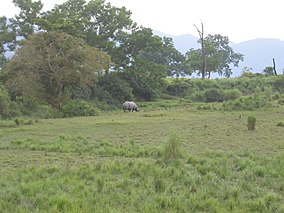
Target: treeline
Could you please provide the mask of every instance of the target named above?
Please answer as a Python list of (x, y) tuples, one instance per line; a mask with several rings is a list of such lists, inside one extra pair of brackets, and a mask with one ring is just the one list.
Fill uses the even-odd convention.
[[(197, 109), (206, 110), (254, 110), (265, 107), (271, 107), (271, 104), (280, 105), (284, 105), (284, 76), (279, 76), (260, 75), (249, 78), (245, 77), (236, 78), (210, 79), (166, 78), (162, 79), (163, 85), (161, 88), (161, 92), (157, 99), (162, 99), (174, 101), (177, 100), (187, 100), (183, 102), (178, 101), (181, 105), (196, 102)], [(5, 88), (0, 89), (0, 111), (2, 118), (8, 117), (29, 116), (44, 118), (59, 117), (88, 116), (96, 115), (101, 110), (113, 110), (121, 107), (121, 102), (125, 97), (134, 98), (133, 93), (133, 89), (123, 80), (119, 78), (122, 73), (109, 73), (111, 74), (101, 76), (101, 79), (93, 90), (86, 88), (77, 89), (72, 98), (65, 102), (60, 109), (55, 108), (50, 105), (40, 103), (34, 98), (30, 98), (22, 97), (12, 101), (9, 94)], [(214, 102), (219, 103), (217, 108), (215, 108)]]
[[(95, 115), (98, 110), (105, 110), (119, 107), (123, 101), (136, 99), (141, 100), (151, 100), (168, 96), (188, 96), (188, 94), (197, 94), (189, 97), (197, 101), (215, 101), (208, 98), (202, 98), (198, 96), (199, 88), (190, 88), (193, 81), (181, 80), (170, 80), (166, 77), (188, 76), (193, 73), (200, 74), (200, 69), (206, 68), (206, 73), (201, 76), (208, 77), (213, 71), (228, 77), (232, 74), (230, 65), (238, 66), (239, 61), (243, 60), (243, 56), (233, 51), (229, 46), (229, 39), (220, 35), (209, 35), (203, 39), (203, 49), (191, 49), (184, 55), (175, 49), (171, 38), (166, 37), (162, 38), (153, 34), (152, 29), (139, 26), (131, 18), (131, 12), (124, 7), (120, 8), (115, 7), (103, 0), (92, 0), (87, 2), (83, 0), (69, 0), (62, 4), (56, 6), (50, 11), (42, 11), (43, 5), (41, 1), (24, 0), (13, 0), (13, 2), (21, 11), (12, 18), (0, 17), (0, 87), (0, 117), (11, 117), (25, 115), (39, 115), (44, 117), (65, 116)], [(202, 88), (210, 87), (211, 83), (205, 80), (200, 82)], [(221, 98), (217, 101), (221, 101), (225, 98)]]

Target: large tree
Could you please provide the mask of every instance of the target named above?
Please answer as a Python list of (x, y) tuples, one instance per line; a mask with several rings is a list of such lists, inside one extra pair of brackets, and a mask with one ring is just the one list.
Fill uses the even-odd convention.
[(109, 3), (107, 3), (103, 0), (92, 0), (87, 2), (84, 0), (69, 0), (60, 5), (56, 5), (52, 10), (43, 14), (41, 19), (38, 22), (42, 29), (49, 31), (52, 30), (59, 30), (74, 36), (84, 38), (89, 45), (93, 46), (105, 51), (111, 52), (111, 50), (116, 44), (118, 34), (129, 30), (135, 27), (137, 25), (130, 19), (131, 13), (125, 7), (119, 8), (113, 6)]
[(133, 30), (131, 34), (127, 33), (121, 34), (119, 37), (120, 42), (114, 49), (113, 60), (117, 67), (123, 68), (127, 68), (133, 66), (137, 60), (142, 61), (146, 61), (151, 62), (165, 66), (167, 71), (167, 75), (173, 75), (177, 73), (181, 73), (186, 72), (184, 64), (185, 58), (179, 51), (175, 49), (172, 38), (164, 37), (162, 38), (153, 34), (152, 29), (148, 28), (141, 28)]
[(165, 87), (163, 79), (167, 76), (167, 69), (164, 65), (155, 63), (150, 61), (151, 62), (147, 61), (139, 60), (140, 61), (136, 61), (134, 65), (126, 69), (124, 73), (124, 79), (126, 79), (129, 83), (133, 89), (133, 92), (135, 96), (145, 100), (150, 100), (156, 98), (162, 92)]
[(28, 36), (33, 34), (39, 30), (39, 26), (36, 24), (40, 16), (43, 5), (40, 0), (36, 1), (28, 0), (13, 0), (14, 5), (20, 9), (20, 12), (12, 18), (0, 17), (0, 44), (1, 42), (0, 49), (0, 69), (2, 67), (9, 57), (8, 56), (12, 55), (15, 50), (20, 46), (21, 41), (27, 38)]
[(29, 37), (7, 65), (5, 69), (6, 85), (13, 97), (20, 96), (37, 98), (39, 101), (48, 103), (59, 109), (64, 101), (69, 99), (69, 92), (71, 88), (81, 85), (90, 85), (96, 81), (98, 75), (105, 72), (109, 68), (110, 62), (110, 57), (96, 48), (91, 47), (86, 44), (84, 40), (61, 32), (50, 32), (46, 33), (42, 32)]
[(16, 17), (11, 19), (11, 23), (13, 26), (16, 32), (18, 37), (21, 37), (27, 39), (28, 36), (33, 34), (39, 30), (37, 23), (37, 21), (40, 17), (41, 12), (43, 5), (41, 1), (40, 0), (36, 1), (30, 0), (13, 0), (13, 2), (20, 10), (19, 14), (14, 16)]
[(7, 60), (7, 52), (8, 52), (15, 49), (15, 45), (16, 35), (15, 31), (11, 30), (13, 29), (11, 25), (9, 25), (9, 22), (6, 17), (0, 17), (0, 70), (4, 64)]
[(119, 58), (113, 58), (116, 65), (124, 71), (127, 80), (133, 88), (134, 95), (144, 99), (154, 99), (162, 90), (164, 85), (163, 82), (163, 78), (177, 73), (181, 74), (184, 70), (184, 56), (175, 49), (171, 38), (166, 37), (162, 38), (153, 34), (152, 30), (148, 28), (142, 28), (132, 32), (132, 34), (127, 35), (120, 40), (122, 41), (115, 50), (121, 53), (115, 55)]
[(237, 68), (239, 62), (243, 60), (243, 55), (239, 53), (235, 53), (229, 45), (229, 41), (228, 37), (221, 36), (220, 34), (213, 35), (209, 35), (203, 39), (203, 48), (199, 49), (191, 49), (186, 53), (187, 61), (192, 70), (198, 74), (201, 74), (203, 79), (207, 76), (209, 79), (212, 72), (217, 73), (222, 76), (230, 77), (232, 73), (231, 64)]
[[(162, 79), (169, 75), (178, 75), (190, 73), (185, 64), (185, 57), (175, 49), (171, 38), (162, 38), (153, 34), (151, 29), (142, 27), (138, 27), (136, 23), (131, 20), (131, 12), (124, 7), (120, 8), (114, 7), (109, 3), (104, 0), (67, 0), (64, 4), (56, 5), (52, 10), (45, 12), (41, 12), (42, 4), (40, 0), (36, 1), (28, 0), (14, 0), (14, 2), (20, 9), (20, 14), (13, 18), (10, 25), (14, 30), (14, 38), (22, 39), (20, 45), (14, 45), (19, 48), (24, 45), (17, 54), (26, 55), (27, 59), (32, 53), (33, 61), (39, 60), (37, 67), (41, 65), (42, 61), (38, 57), (42, 55), (42, 48), (32, 49), (36, 44), (30, 44), (35, 40), (34, 38), (44, 34), (43, 32), (53, 33), (54, 31), (63, 32), (75, 38), (83, 40), (90, 46), (95, 47), (111, 56), (113, 63), (112, 70), (126, 72), (123, 78), (132, 86), (135, 94), (142, 97), (149, 98), (155, 97), (162, 89)], [(43, 93), (45, 93), (48, 84), (41, 85), (42, 81), (37, 82), (37, 78), (42, 78), (37, 71), (32, 74), (31, 70), (38, 70), (33, 67), (26, 76), (32, 75), (25, 81), (31, 84), (40, 84), (38, 88), (44, 88)], [(48, 90), (59, 100), (67, 90), (68, 84), (59, 86), (53, 83)], [(41, 90), (37, 90), (21, 85), (21, 89), (15, 87), (14, 94), (20, 93), (39, 95)], [(8, 67), (11, 71), (16, 69), (15, 57)], [(11, 86), (16, 77), (10, 76), (10, 92), (14, 86)], [(71, 88), (85, 88), (87, 87), (75, 86), (73, 82)], [(49, 100), (53, 100), (53, 105), (62, 104), (50, 98)], [(56, 54), (57, 49), (52, 49), (52, 53)], [(30, 66), (29, 62), (25, 62), (25, 66)], [(144, 93), (138, 90), (144, 88)], [(44, 95), (42, 99), (47, 100)], [(40, 51), (37, 56), (36, 51)], [(88, 60), (92, 58), (86, 56)], [(29, 38), (28, 35), (34, 35)], [(51, 71), (53, 66), (49, 67)], [(24, 78), (23, 74), (20, 78)]]

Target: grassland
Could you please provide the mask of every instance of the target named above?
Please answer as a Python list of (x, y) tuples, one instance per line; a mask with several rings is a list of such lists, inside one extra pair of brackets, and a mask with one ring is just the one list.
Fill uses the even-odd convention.
[[(255, 111), (232, 112), (199, 110), (192, 104), (173, 104), (169, 103), (142, 103), (140, 113), (124, 113), (120, 111), (104, 113), (98, 116), (61, 119), (47, 119), (28, 125), (1, 127), (0, 133), (0, 212), (280, 212), (284, 212), (284, 127), (276, 125), (284, 120), (284, 107)], [(178, 158), (166, 160), (163, 158), (166, 145), (173, 134), (180, 153)], [(251, 115), (257, 117), (256, 130), (249, 131), (247, 127), (247, 118)]]

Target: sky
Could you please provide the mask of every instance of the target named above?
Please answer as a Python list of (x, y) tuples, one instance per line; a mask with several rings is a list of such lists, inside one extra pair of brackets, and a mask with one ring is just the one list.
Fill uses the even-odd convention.
[[(210, 34), (220, 34), (223, 36), (228, 36), (229, 40), (233, 42), (240, 42), (252, 39), (261, 38), (270, 38), (284, 40), (284, 11), (283, 13), (284, 4), (284, 0), (106, 0), (106, 2), (110, 2), (112, 6), (120, 7), (124, 6), (133, 13), (131, 17), (139, 25), (163, 32), (168, 35), (176, 35), (191, 34), (198, 37), (198, 33), (194, 25), (200, 27), (201, 20), (204, 26), (204, 31), (205, 35)], [(19, 12), (14, 6), (11, 0), (1, 0), (0, 12), (0, 16), (12, 17)], [(61, 4), (67, 0), (42, 0), (44, 6), (44, 10), (49, 10), (53, 8), (55, 4)]]

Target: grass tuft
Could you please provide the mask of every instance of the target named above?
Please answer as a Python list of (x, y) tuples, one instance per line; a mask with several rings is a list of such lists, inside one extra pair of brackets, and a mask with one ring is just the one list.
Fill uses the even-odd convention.
[(180, 152), (179, 147), (180, 139), (176, 133), (174, 132), (172, 133), (171, 133), (165, 145), (163, 154), (162, 156), (164, 161), (168, 161), (174, 159), (178, 159), (180, 156)]
[(256, 122), (256, 118), (253, 116), (248, 116), (248, 130), (255, 130)]
[(279, 123), (278, 121), (277, 126), (284, 127), (284, 122), (282, 121), (280, 122)]

